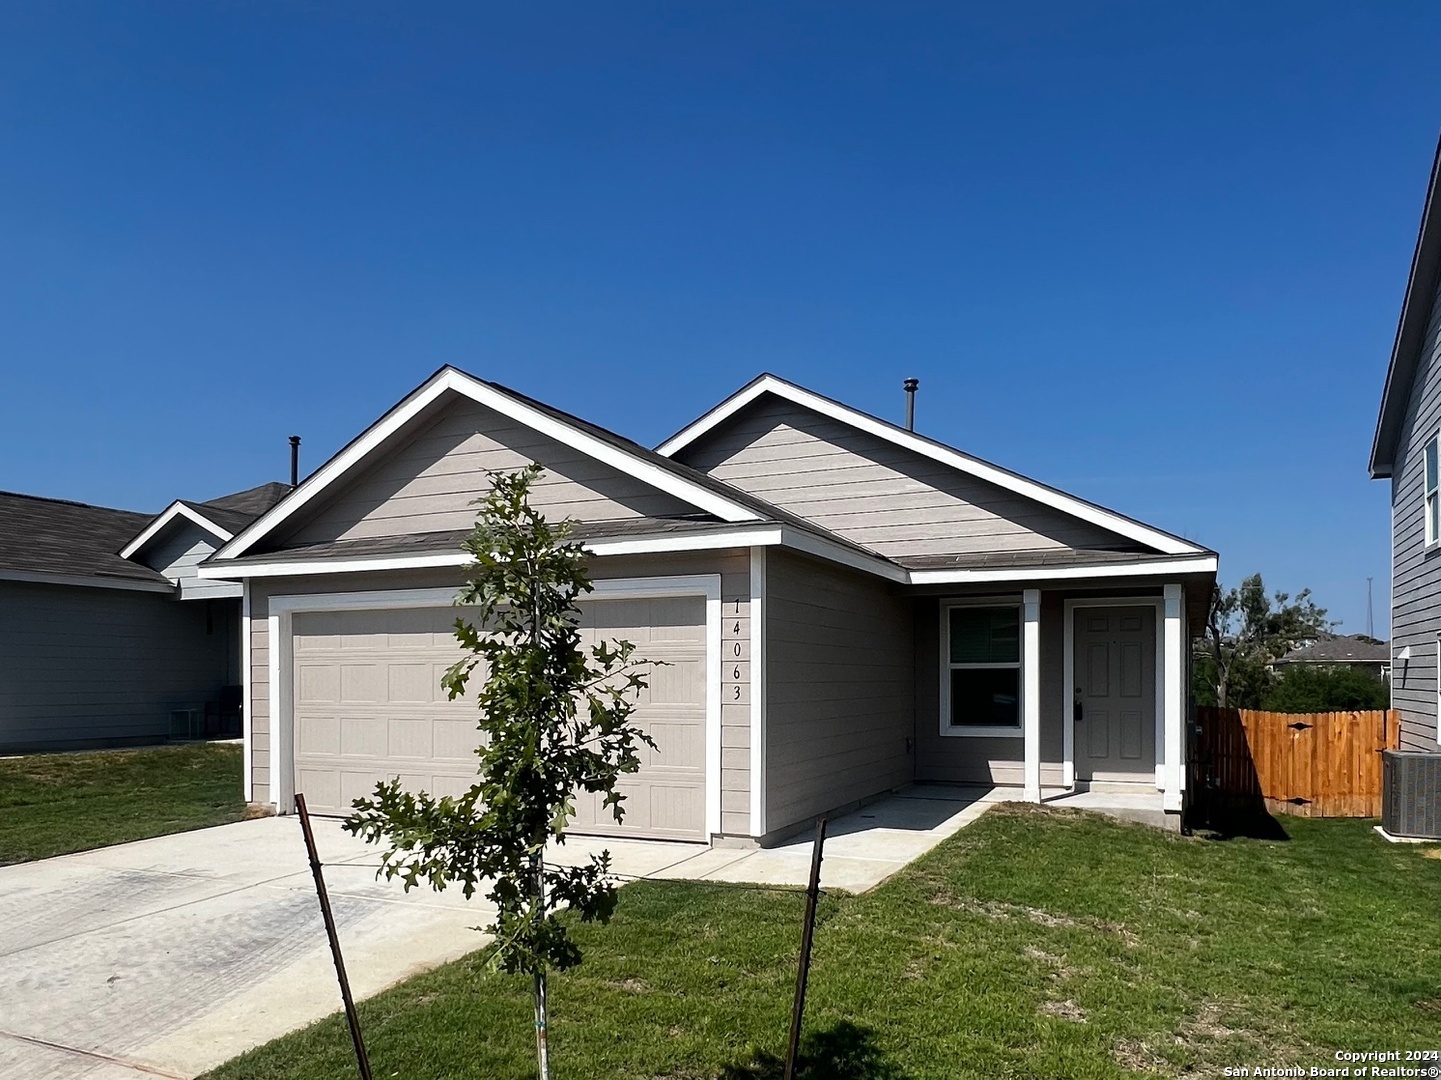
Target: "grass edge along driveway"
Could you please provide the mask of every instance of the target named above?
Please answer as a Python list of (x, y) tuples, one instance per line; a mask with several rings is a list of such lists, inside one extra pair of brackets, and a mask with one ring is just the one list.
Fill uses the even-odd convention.
[[(868, 895), (828, 895), (821, 907), (806, 1019), (809, 1076), (874, 1080), (1024, 1077), (1215, 1076), (1227, 1065), (1334, 1065), (1334, 1050), (1430, 1048), (1441, 1016), (1441, 862), (1414, 845), (1386, 845), (1365, 822), (1286, 819), (1289, 841), (1191, 839), (1081, 813), (1011, 806), (997, 808)], [(559, 1076), (759, 1079), (777, 1076), (787, 1026), (803, 898), (799, 894), (686, 882), (642, 882), (626, 886), (611, 927), (581, 927), (586, 964), (552, 980), (552, 1043)], [(376, 1077), (521, 1079), (534, 1075), (529, 989), (525, 981), (489, 972), (476, 954), (393, 987), (360, 1007)], [(208, 1074), (210, 1080), (326, 1080), (354, 1075), (345, 1023), (339, 1015), (257, 1049)]]
[(247, 811), (242, 792), (242, 749), (239, 745), (208, 743), (128, 749), (28, 755), (0, 759), (0, 865), (24, 862), (241, 820)]

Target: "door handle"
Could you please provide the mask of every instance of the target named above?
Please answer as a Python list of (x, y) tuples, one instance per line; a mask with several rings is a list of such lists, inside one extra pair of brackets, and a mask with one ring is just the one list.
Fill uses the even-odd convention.
[(1083, 714), (1082, 693), (1081, 688), (1077, 687), (1075, 691), (1073, 706), (1073, 720), (1080, 723), (1083, 719)]

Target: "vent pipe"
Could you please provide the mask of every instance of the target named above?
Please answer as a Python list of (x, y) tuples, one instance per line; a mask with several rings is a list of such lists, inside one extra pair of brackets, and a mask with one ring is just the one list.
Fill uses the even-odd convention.
[(914, 432), (915, 422), (915, 397), (919, 384), (919, 379), (912, 377), (904, 380), (903, 386), (907, 396), (906, 413), (906, 429)]
[(299, 451), (301, 439), (298, 435), (290, 435), (289, 439), (290, 451), (290, 486), (294, 488), (298, 486), (299, 468)]

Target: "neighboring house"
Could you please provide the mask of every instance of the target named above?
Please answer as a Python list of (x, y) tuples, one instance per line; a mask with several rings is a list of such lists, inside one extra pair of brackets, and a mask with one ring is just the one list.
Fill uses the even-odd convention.
[(1273, 663), (1273, 668), (1283, 673), (1291, 667), (1304, 667), (1329, 670), (1344, 669), (1358, 670), (1382, 680), (1389, 677), (1391, 658), (1390, 644), (1361, 635), (1338, 635), (1324, 638), (1308, 646), (1291, 650)]
[(312, 808), (336, 815), (386, 776), (442, 794), (462, 792), (474, 778), (474, 702), (445, 700), (439, 677), (457, 655), (452, 604), (467, 556), (460, 549), (491, 471), (538, 462), (547, 470), (532, 499), (548, 516), (575, 518), (597, 587), (583, 605), (585, 638), (624, 636), (658, 667), (636, 713), (659, 747), (623, 785), (628, 796), (623, 829), (583, 797), (576, 831), (742, 843), (769, 842), (826, 813), (917, 780), (1008, 785), (1035, 801), (1043, 791), (1091, 785), (1150, 793), (1173, 812), (1182, 806), (1190, 640), (1199, 631), (1216, 574), (1216, 553), (766, 375), (653, 450), (505, 388), (448, 367), (436, 373), (199, 568), (202, 579), (244, 584), (247, 798), (287, 813), (300, 789)]
[(1387, 375), (1370, 460), (1370, 475), (1390, 480), (1392, 552), (1391, 609), (1391, 705), (1401, 713), (1400, 748), (1436, 751), (1438, 744), (1438, 652), (1441, 648), (1441, 495), (1438, 491), (1438, 440), (1441, 436), (1441, 309), (1438, 305), (1438, 289), (1441, 285), (1441, 203), (1438, 199), (1438, 168), (1434, 163)]
[(0, 752), (128, 745), (160, 741), (173, 733), (203, 733), (207, 703), (215, 726), (226, 687), (240, 684), (240, 586), (198, 579), (196, 566), (288, 492), (288, 485), (272, 484), (205, 503), (176, 502), (157, 516), (13, 493), (0, 493)]

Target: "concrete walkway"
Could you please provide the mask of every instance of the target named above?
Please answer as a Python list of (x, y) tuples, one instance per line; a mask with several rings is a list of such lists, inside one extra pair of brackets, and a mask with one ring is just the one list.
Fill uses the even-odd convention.
[[(250, 821), (0, 869), (0, 1077), (33, 1080), (134, 1080), (148, 1076), (191, 1078), (243, 1051), (337, 1011), (340, 1000), (297, 821), (291, 817)], [(341, 831), (336, 821), (318, 821), (317, 837), (353, 988), (359, 998), (480, 947), (487, 940), (472, 928), (489, 922), (489, 910), (454, 893), (413, 890), (374, 880), (378, 853)], [(831, 822), (821, 883), (829, 888), (864, 892), (984, 812), (983, 794), (916, 790), (882, 801)], [(758, 851), (650, 841), (574, 839), (554, 857), (577, 860), (602, 847), (610, 849), (617, 875), (803, 885), (810, 867), (810, 833), (784, 846)]]

